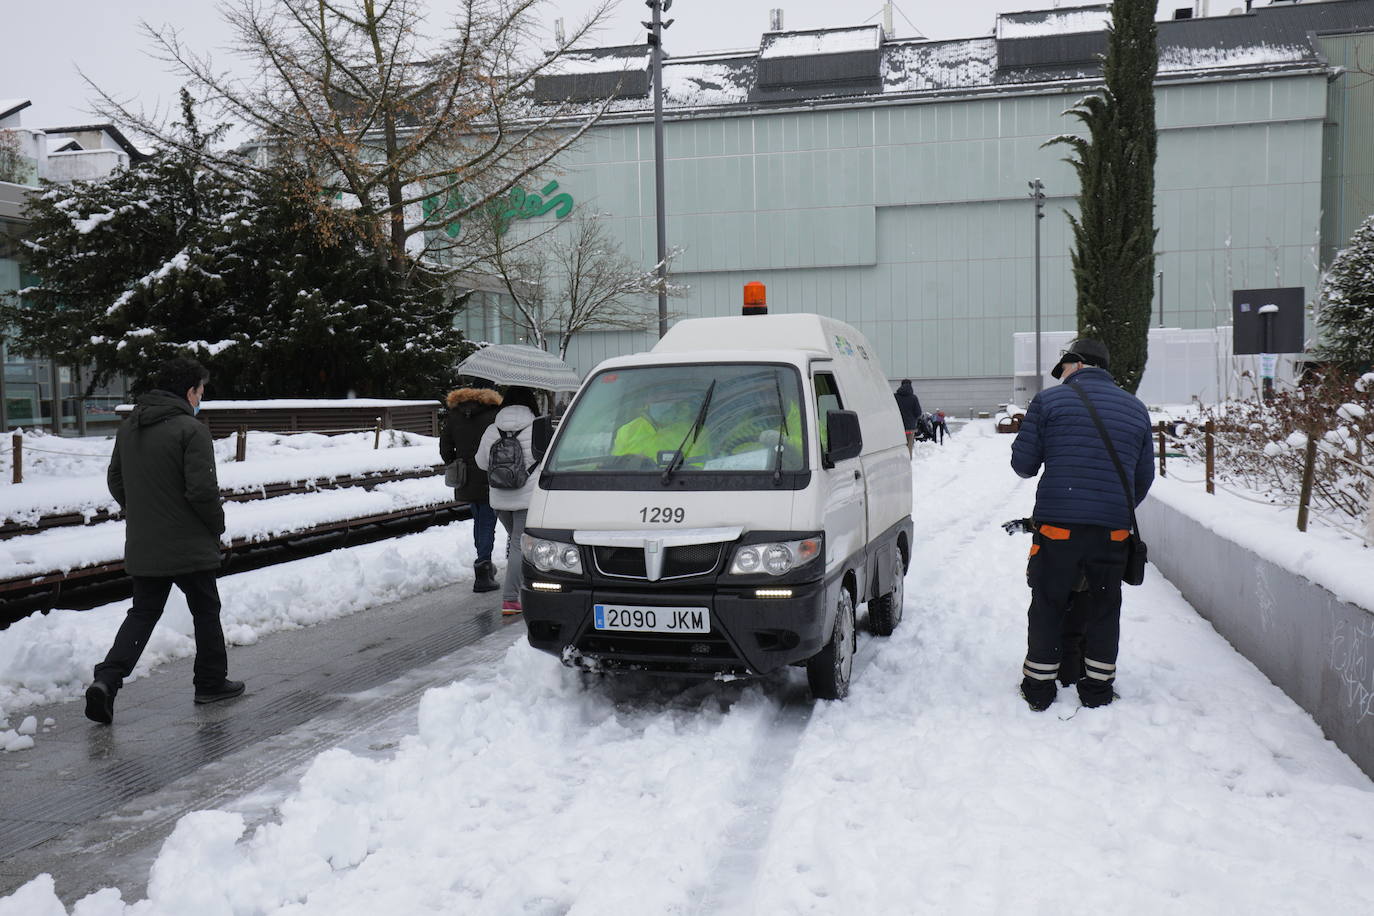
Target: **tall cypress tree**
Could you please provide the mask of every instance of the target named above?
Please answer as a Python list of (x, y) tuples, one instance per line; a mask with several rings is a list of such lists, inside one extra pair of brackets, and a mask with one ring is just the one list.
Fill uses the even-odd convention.
[(1104, 65), (1104, 93), (1086, 98), (1069, 112), (1084, 124), (1088, 137), (1062, 136), (1048, 142), (1069, 145), (1074, 153), (1069, 159), (1080, 179), (1079, 215), (1069, 217), (1075, 239), (1071, 259), (1077, 295), (1078, 335), (1102, 340), (1111, 351), (1113, 375), (1123, 388), (1134, 393), (1140, 383), (1148, 354), (1148, 329), (1153, 297), (1154, 257), (1154, 172), (1157, 155), (1157, 135), (1153, 89), (1158, 60), (1154, 0), (1114, 0)]

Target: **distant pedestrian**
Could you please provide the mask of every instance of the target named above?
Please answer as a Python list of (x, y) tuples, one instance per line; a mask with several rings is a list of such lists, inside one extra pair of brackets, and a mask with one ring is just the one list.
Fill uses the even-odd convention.
[[(1028, 617), (1028, 649), (1023, 668), (1022, 695), (1032, 710), (1043, 711), (1056, 699), (1056, 678), (1065, 686), (1075, 683), (1083, 706), (1096, 707), (1112, 703), (1119, 640), (1121, 591), (1133, 506), (1144, 500), (1154, 477), (1149, 416), (1140, 400), (1117, 386), (1109, 372), (1109, 353), (1101, 342), (1085, 338), (1072, 343), (1051, 373), (1065, 384), (1042, 391), (1031, 401), (1012, 447), (1011, 467), (1022, 478), (1034, 477), (1043, 467), (1034, 510), (1034, 533), (1026, 575), (1032, 594)], [(1121, 477), (1083, 398), (1096, 410), (1129, 481), (1133, 503), (1128, 503)]]
[(455, 488), (455, 500), (468, 503), (473, 521), (473, 538), (476, 551), (473, 591), (478, 593), (492, 591), (500, 587), (495, 576), (495, 568), (491, 561), (497, 520), (496, 511), (490, 503), (487, 475), (475, 460), (483, 434), (494, 420), (502, 404), (502, 395), (481, 380), (474, 380), (470, 386), (457, 388), (449, 392), (445, 399), (448, 410), (439, 443), (441, 457), (445, 464), (457, 462), (459, 484)]
[[(547, 444), (536, 432), (538, 397), (533, 389), (511, 386), (505, 391), (502, 408), (482, 436), (475, 457), (478, 467), (487, 472), (490, 502), (508, 536), (507, 559), (502, 596), (502, 613), (508, 615), (522, 613), (519, 591), (521, 582), (521, 540), (528, 508), (536, 485), (535, 469)], [(519, 444), (518, 454), (514, 446), (505, 443)], [(503, 444), (493, 453), (498, 441)], [(493, 458), (498, 459), (498, 466), (493, 466)]]
[(195, 419), (209, 375), (203, 365), (190, 358), (174, 358), (160, 365), (153, 377), (153, 389), (137, 397), (135, 408), (118, 430), (107, 476), (108, 489), (125, 513), (125, 568), (133, 582), (133, 602), (104, 661), (95, 666), (93, 682), (86, 693), (86, 716), (96, 722), (112, 723), (115, 697), (134, 668), (161, 615), (173, 584), (184, 593), (193, 620), (196, 651), (193, 670), (194, 702), (209, 703), (239, 696), (245, 683), (227, 679), (227, 654), (220, 619), (221, 605), (215, 581), (221, 558), (219, 540), (226, 527), (209, 428)]
[(921, 404), (918, 397), (914, 393), (911, 381), (903, 378), (894, 395), (897, 404), (902, 418), (909, 454), (913, 453), (914, 443), (922, 414)]
[(945, 438), (949, 433), (945, 413), (941, 410), (937, 410), (932, 416), (931, 420), (932, 434), (932, 438), (942, 445)]

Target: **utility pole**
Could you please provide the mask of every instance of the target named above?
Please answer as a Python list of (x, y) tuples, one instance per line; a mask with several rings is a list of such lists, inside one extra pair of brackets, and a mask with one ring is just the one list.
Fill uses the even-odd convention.
[(643, 26), (649, 29), (648, 42), (651, 53), (651, 62), (654, 102), (654, 131), (657, 252), (658, 264), (658, 321), (660, 338), (667, 333), (666, 260), (667, 256), (662, 99), (663, 95), (663, 72), (662, 30), (671, 26), (673, 19), (664, 21), (661, 16), (671, 8), (673, 0), (644, 0), (652, 12), (651, 22), (642, 22)]
[(1164, 310), (1164, 274), (1162, 270), (1157, 273), (1157, 277), (1159, 285), (1159, 325), (1162, 329), (1165, 325)]
[(1035, 221), (1034, 226), (1035, 309), (1035, 390), (1032, 395), (1039, 393), (1043, 385), (1041, 345), (1041, 242), (1040, 223), (1044, 216), (1044, 204), (1045, 198), (1043, 181), (1036, 178), (1028, 182), (1030, 190), (1029, 195), (1034, 202)]

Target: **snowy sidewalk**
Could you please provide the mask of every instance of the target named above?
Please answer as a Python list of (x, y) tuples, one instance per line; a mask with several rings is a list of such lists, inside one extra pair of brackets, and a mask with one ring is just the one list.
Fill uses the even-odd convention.
[(523, 632), (506, 626), (491, 595), (474, 596), (465, 582), (314, 627), (277, 633), (252, 645), (230, 648), (230, 673), (249, 685), (242, 699), (208, 706), (192, 704), (191, 659), (180, 659), (128, 684), (116, 699), (115, 724), (107, 728), (86, 721), (81, 701), (29, 709), (37, 718), (54, 720), (33, 751), (8, 756), (0, 796), (0, 895), (11, 891), (39, 872), (53, 872), (76, 897), (118, 877), (129, 878), (131, 858), (142, 862), (144, 874), (155, 849), (181, 815), (206, 806), (225, 804), (401, 708), (412, 712), (420, 692), (463, 675), (454, 653), (495, 633), (498, 654)]
[[(143, 882), (123, 882), (77, 904), (76, 916), (213, 912), (316, 914), (641, 914), (645, 913), (842, 914), (1068, 912), (1161, 913), (1366, 913), (1374, 911), (1374, 784), (1321, 735), (1313, 721), (1220, 638), (1152, 568), (1142, 588), (1125, 590), (1118, 704), (1080, 710), (1070, 691), (1042, 715), (1030, 712), (1016, 693), (1025, 646), (1025, 537), (1007, 537), (998, 524), (1030, 513), (1036, 482), (1018, 480), (1007, 465), (1011, 440), (981, 422), (965, 427), (943, 447), (924, 443), (916, 456), (916, 541), (904, 622), (891, 639), (862, 638), (853, 692), (842, 704), (804, 702), (804, 674), (795, 668), (763, 681), (725, 684), (639, 679), (585, 680), (519, 640), (499, 661), (423, 696), (414, 728), (389, 757), (331, 750), (318, 757), (272, 815), (260, 823), (232, 810), (202, 810), (181, 819)], [(0, 903), (0, 916), (64, 913), (42, 876)]]

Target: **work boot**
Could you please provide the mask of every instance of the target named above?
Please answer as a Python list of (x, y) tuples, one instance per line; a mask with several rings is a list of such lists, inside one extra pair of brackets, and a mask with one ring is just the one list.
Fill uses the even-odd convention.
[(245, 689), (245, 683), (241, 681), (225, 680), (216, 688), (196, 688), (194, 699), (195, 704), (207, 704), (233, 698), (242, 694)]
[(1043, 681), (1028, 678), (1024, 678), (1020, 688), (1020, 694), (1032, 711), (1042, 712), (1048, 709), (1055, 699), (1057, 691), (1053, 680)]
[(85, 693), (86, 701), (85, 714), (88, 719), (101, 724), (112, 724), (113, 712), (114, 691), (103, 681), (95, 680)]
[(492, 591), (501, 587), (495, 577), (495, 566), (489, 561), (475, 563), (474, 572), (473, 592), (480, 593)]

